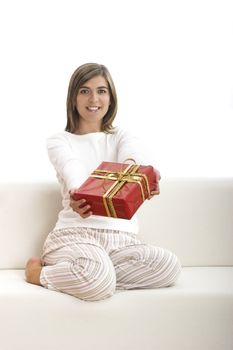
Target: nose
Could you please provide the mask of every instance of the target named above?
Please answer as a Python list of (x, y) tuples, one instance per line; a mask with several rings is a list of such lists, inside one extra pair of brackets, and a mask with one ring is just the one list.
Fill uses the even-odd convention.
[(98, 101), (98, 93), (94, 91), (92, 91), (89, 96), (89, 101), (93, 103), (94, 102)]

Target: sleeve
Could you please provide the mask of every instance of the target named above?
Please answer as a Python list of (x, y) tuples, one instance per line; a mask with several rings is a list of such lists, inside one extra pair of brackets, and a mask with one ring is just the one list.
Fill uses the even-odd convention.
[(56, 171), (58, 179), (64, 182), (68, 190), (79, 187), (83, 183), (87, 176), (87, 171), (83, 163), (81, 158), (74, 152), (69, 140), (65, 135), (61, 134), (57, 134), (47, 139), (47, 149), (49, 158)]
[(146, 154), (146, 152), (139, 137), (133, 135), (127, 130), (119, 130), (118, 133), (117, 149), (118, 153), (118, 162), (125, 163), (123, 162), (128, 162), (129, 158), (134, 160), (136, 164), (147, 165), (151, 164), (150, 163)]

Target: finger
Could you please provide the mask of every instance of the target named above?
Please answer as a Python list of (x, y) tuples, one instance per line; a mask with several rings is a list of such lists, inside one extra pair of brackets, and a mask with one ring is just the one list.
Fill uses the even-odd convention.
[(77, 191), (77, 189), (75, 188), (73, 188), (69, 190), (69, 195), (72, 197)]
[(157, 183), (154, 190), (155, 194), (160, 193), (160, 187), (159, 183)]
[(80, 199), (82, 200), (71, 200), (71, 205), (72, 209), (80, 215), (82, 216), (85, 215), (85, 217), (88, 211), (89, 213), (91, 206), (88, 204), (87, 204), (85, 199)]
[(150, 195), (153, 195), (151, 196), (158, 194), (159, 192), (159, 190), (155, 190), (151, 191)]
[(151, 191), (149, 196), (148, 199), (151, 199), (153, 196), (161, 194), (160, 193), (160, 191), (159, 184), (156, 184), (154, 189)]
[(157, 183), (160, 181), (161, 177), (160, 172), (156, 169), (154, 167), (155, 181)]
[(83, 207), (84, 209), (86, 201), (87, 200), (83, 199), (77, 201), (71, 198), (70, 202), (70, 206), (74, 211), (79, 212)]
[(158, 183), (161, 179), (161, 176), (159, 172), (156, 173), (156, 179)]
[(160, 194), (160, 190), (159, 189), (155, 191), (152, 191), (150, 194), (151, 198), (152, 197), (156, 195), (159, 195)]
[(88, 204), (84, 206), (80, 208), (80, 206), (77, 211), (79, 215), (83, 218), (85, 218), (91, 215), (92, 215), (91, 208), (92, 207)]
[(78, 208), (80, 207), (81, 208), (85, 205), (86, 201), (85, 199), (76, 200), (71, 197), (70, 202), (72, 205), (72, 206), (76, 206), (74, 207)]
[(78, 200), (74, 200), (77, 206), (78, 207), (83, 208), (85, 206), (86, 200), (87, 199), (82, 199)]
[(90, 211), (87, 212), (87, 213), (80, 215), (82, 218), (86, 218), (92, 215), (93, 213)]
[(80, 215), (84, 215), (88, 212), (90, 211), (91, 206), (89, 205), (87, 205), (81, 208), (79, 208), (78, 212)]

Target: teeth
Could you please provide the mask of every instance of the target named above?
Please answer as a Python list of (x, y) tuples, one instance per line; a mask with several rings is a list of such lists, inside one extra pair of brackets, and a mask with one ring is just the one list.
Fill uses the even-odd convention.
[(91, 111), (97, 111), (99, 107), (89, 107), (87, 108)]

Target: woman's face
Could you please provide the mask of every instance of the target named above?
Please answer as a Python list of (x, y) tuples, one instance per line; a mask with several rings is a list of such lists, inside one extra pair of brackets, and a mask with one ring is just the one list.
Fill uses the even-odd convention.
[(110, 93), (106, 79), (102, 76), (99, 75), (89, 80), (79, 88), (76, 101), (76, 107), (78, 111), (79, 115), (79, 124), (78, 131), (93, 132), (101, 130), (101, 123), (103, 118), (106, 114), (108, 110), (110, 103)]

